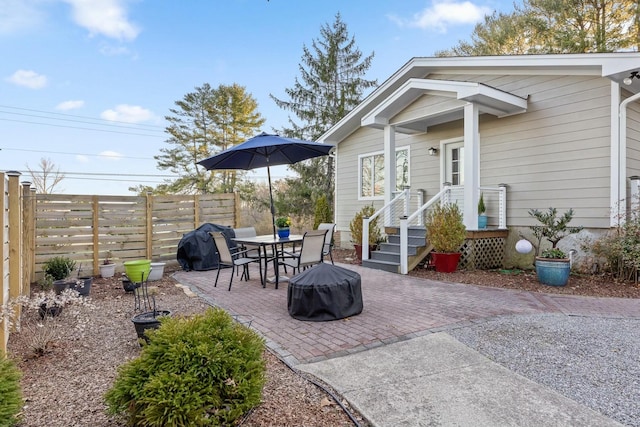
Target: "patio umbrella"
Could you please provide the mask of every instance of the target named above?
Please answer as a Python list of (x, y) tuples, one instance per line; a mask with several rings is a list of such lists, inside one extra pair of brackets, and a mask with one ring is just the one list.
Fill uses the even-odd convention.
[(334, 145), (311, 142), (262, 132), (258, 135), (249, 139), (218, 154), (198, 162), (208, 170), (234, 170), (238, 169), (247, 170), (263, 167), (267, 168), (273, 231), (274, 237), (276, 233), (275, 224), (275, 213), (270, 172), (270, 166), (293, 164), (303, 160), (321, 156), (328, 155)]

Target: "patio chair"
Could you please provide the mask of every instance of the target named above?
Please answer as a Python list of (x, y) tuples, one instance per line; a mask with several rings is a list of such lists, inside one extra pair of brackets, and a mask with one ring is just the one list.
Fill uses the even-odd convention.
[(313, 230), (304, 233), (302, 242), (299, 251), (293, 252), (283, 251), (278, 260), (278, 265), (292, 268), (294, 273), (313, 265), (318, 264), (323, 262), (323, 251), (327, 230)]
[[(245, 280), (249, 280), (249, 273), (248, 264), (255, 262), (260, 263), (260, 258), (245, 257), (245, 254), (251, 250), (243, 250), (236, 248), (233, 251), (229, 246), (227, 239), (221, 232), (210, 232), (217, 250), (219, 258), (218, 261), (218, 267), (214, 286), (216, 288), (221, 268), (224, 267), (231, 267), (232, 269), (228, 291), (229, 289), (230, 292), (234, 275), (239, 267), (243, 266), (243, 273), (241, 277), (245, 277)], [(260, 274), (262, 283), (262, 269), (259, 268)]]
[(323, 250), (323, 260), (327, 254), (330, 258), (333, 265), (334, 263), (332, 254), (333, 240), (333, 235), (336, 225), (332, 223), (320, 223), (318, 226), (318, 230), (327, 230), (324, 243)]
[[(234, 228), (235, 237), (241, 238), (246, 237), (256, 237), (257, 235), (255, 227), (244, 227), (240, 228)], [(260, 254), (258, 245), (243, 244), (242, 248), (247, 250), (246, 257), (259, 258)]]

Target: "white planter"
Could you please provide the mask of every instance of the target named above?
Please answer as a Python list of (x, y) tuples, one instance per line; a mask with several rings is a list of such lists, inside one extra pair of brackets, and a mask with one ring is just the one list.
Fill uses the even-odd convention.
[(148, 277), (148, 281), (159, 280), (162, 278), (164, 270), (165, 263), (163, 262), (152, 262), (151, 265), (151, 270)]
[(106, 278), (113, 277), (115, 273), (115, 267), (116, 267), (115, 263), (111, 263), (113, 264), (101, 264), (99, 265), (101, 277)]

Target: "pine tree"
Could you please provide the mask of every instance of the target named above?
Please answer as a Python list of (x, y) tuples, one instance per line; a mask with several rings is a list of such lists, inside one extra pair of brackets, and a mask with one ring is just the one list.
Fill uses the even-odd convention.
[(257, 102), (243, 87), (235, 84), (229, 86), (221, 84), (216, 90), (206, 83), (174, 103), (178, 106), (169, 110), (174, 115), (165, 117), (170, 124), (165, 130), (170, 136), (166, 142), (172, 147), (160, 149), (162, 154), (154, 157), (158, 162), (158, 169), (168, 169), (180, 177), (160, 185), (153, 191), (157, 193), (190, 194), (234, 191), (240, 171), (207, 171), (197, 162), (242, 142), (252, 136), (265, 121), (257, 111)]
[[(302, 60), (299, 65), (300, 77), (296, 77), (293, 87), (285, 89), (288, 100), (279, 99), (272, 94), (270, 96), (279, 107), (291, 111), (295, 116), (297, 121), (289, 117), (290, 126), (281, 130), (282, 135), (314, 141), (347, 114), (362, 101), (365, 91), (378, 83), (374, 80), (368, 80), (363, 77), (370, 67), (374, 54), (364, 57), (362, 53), (356, 46), (355, 38), (348, 33), (347, 25), (343, 22), (338, 12), (332, 25), (325, 24), (320, 29), (320, 39), (312, 41), (311, 47), (303, 46)], [(292, 165), (291, 169), (298, 173), (299, 178), (286, 180), (289, 187), (287, 195), (288, 201), (279, 201), (283, 204), (296, 207), (300, 214), (313, 215), (314, 201), (321, 194), (326, 195), (329, 200), (333, 200), (333, 159), (329, 157), (321, 157)]]

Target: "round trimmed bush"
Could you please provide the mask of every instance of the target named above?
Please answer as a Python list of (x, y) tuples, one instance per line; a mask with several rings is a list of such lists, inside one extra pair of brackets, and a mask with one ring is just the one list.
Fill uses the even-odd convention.
[(262, 357), (265, 342), (255, 332), (233, 321), (230, 315), (221, 309), (209, 309), (204, 313), (187, 318), (169, 317), (162, 318), (160, 328), (148, 332), (149, 343), (144, 345), (140, 356), (120, 367), (115, 383), (105, 396), (110, 413), (125, 415), (128, 425), (163, 426), (176, 426), (193, 425), (204, 426), (231, 425), (250, 409), (260, 403), (262, 390), (265, 380), (265, 363)]
[(12, 360), (8, 359), (0, 352), (0, 427), (15, 426), (19, 421), (18, 416), (22, 407), (22, 397), (20, 385), (21, 372)]

